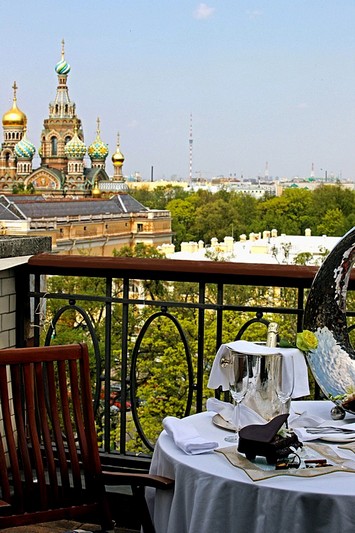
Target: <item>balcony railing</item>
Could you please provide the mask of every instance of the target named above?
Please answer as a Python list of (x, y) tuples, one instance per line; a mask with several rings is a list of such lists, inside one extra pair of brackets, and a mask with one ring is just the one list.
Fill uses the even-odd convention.
[[(28, 264), (18, 269), (16, 284), (17, 304), (17, 346), (24, 346), (30, 340), (36, 345), (53, 343), (59, 325), (67, 313), (71, 313), (71, 323), (76, 341), (85, 341), (90, 344), (93, 355), (93, 374), (94, 408), (99, 415), (102, 444), (102, 458), (113, 465), (134, 464), (143, 467), (147, 465), (154, 440), (142, 419), (146, 419), (145, 412), (154, 413), (149, 403), (159, 404), (159, 417), (165, 412), (162, 403), (168, 407), (168, 414), (186, 415), (203, 410), (207, 396), (214, 393), (205, 389), (211, 362), (220, 344), (234, 340), (245, 323), (251, 325), (247, 334), (255, 327), (254, 340), (266, 334), (262, 321), (277, 320), (291, 336), (301, 329), (306, 298), (317, 268), (305, 266), (241, 264), (236, 263), (80, 256), (42, 254), (30, 258)], [(97, 290), (71, 292), (66, 286), (66, 279), (84, 279), (101, 280)], [(169, 391), (162, 390), (163, 376), (166, 386), (176, 386), (180, 396), (175, 414)], [(167, 380), (166, 373), (171, 371), (161, 362), (166, 355), (179, 371)], [(51, 292), (49, 280), (53, 280), (62, 275), (63, 285)], [(156, 393), (147, 395), (147, 375)], [(141, 445), (137, 452), (132, 445), (137, 437)], [(99, 334), (97, 328), (99, 312), (101, 317)], [(349, 289), (354, 290), (354, 280), (350, 281)]]

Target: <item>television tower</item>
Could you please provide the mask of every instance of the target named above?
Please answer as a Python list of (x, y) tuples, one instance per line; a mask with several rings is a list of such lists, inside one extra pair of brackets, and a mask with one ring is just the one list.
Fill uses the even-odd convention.
[(315, 174), (314, 167), (314, 163), (312, 162), (311, 168), (311, 172), (310, 177), (313, 178), (314, 178)]
[(192, 127), (192, 114), (190, 114), (190, 123), (189, 146), (189, 180), (190, 186), (192, 183), (192, 160), (193, 146)]
[(269, 167), (268, 160), (265, 165), (264, 178), (268, 180), (269, 178)]

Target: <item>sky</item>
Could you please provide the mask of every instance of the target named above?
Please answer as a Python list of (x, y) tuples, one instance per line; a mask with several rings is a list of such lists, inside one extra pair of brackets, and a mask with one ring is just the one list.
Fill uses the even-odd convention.
[[(125, 156), (124, 175), (140, 172), (143, 178), (156, 180), (189, 178), (190, 115), (192, 118), (192, 176), (210, 179), (214, 176), (263, 177), (267, 165), (269, 176), (279, 177), (310, 176), (313, 162), (315, 175), (355, 179), (355, 0), (207, 0), (203, 2), (188, 0), (39, 0), (34, 2), (1, 0), (0, 37), (0, 114), (4, 114), (12, 105), (12, 85), (16, 79), (18, 105), (28, 118), (28, 137), (38, 148), (44, 119), (48, 117), (48, 105), (56, 95), (57, 77), (54, 68), (61, 56), (61, 40), (65, 39), (65, 58), (72, 68), (68, 78), (69, 95), (82, 122), (86, 144), (93, 142), (96, 134), (96, 119), (100, 117), (101, 138), (110, 148), (110, 157), (115, 150), (118, 131), (121, 151)], [(110, 176), (114, 172), (109, 159), (107, 169)], [(38, 157), (34, 166), (40, 166)]]

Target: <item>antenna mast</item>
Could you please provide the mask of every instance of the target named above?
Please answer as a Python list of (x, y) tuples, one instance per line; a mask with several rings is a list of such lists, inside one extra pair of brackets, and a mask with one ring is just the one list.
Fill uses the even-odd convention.
[(189, 144), (189, 182), (191, 186), (192, 184), (192, 159), (193, 145), (192, 126), (192, 114), (190, 114), (190, 125)]

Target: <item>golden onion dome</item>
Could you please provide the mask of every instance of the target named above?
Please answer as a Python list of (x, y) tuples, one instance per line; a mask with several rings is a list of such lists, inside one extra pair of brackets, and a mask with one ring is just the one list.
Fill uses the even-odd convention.
[(92, 189), (92, 196), (93, 198), (97, 198), (101, 197), (101, 192), (98, 186), (98, 181), (96, 180), (95, 179), (94, 186)]
[(25, 114), (18, 108), (16, 94), (17, 86), (15, 81), (13, 87), (14, 92), (13, 101), (13, 105), (11, 109), (4, 114), (2, 119), (2, 123), (4, 127), (25, 127), (27, 122), (27, 118)]
[(116, 151), (112, 156), (112, 162), (115, 167), (122, 167), (125, 159), (123, 154), (122, 154), (120, 150), (119, 137), (119, 133), (118, 135), (117, 142), (117, 146)]

